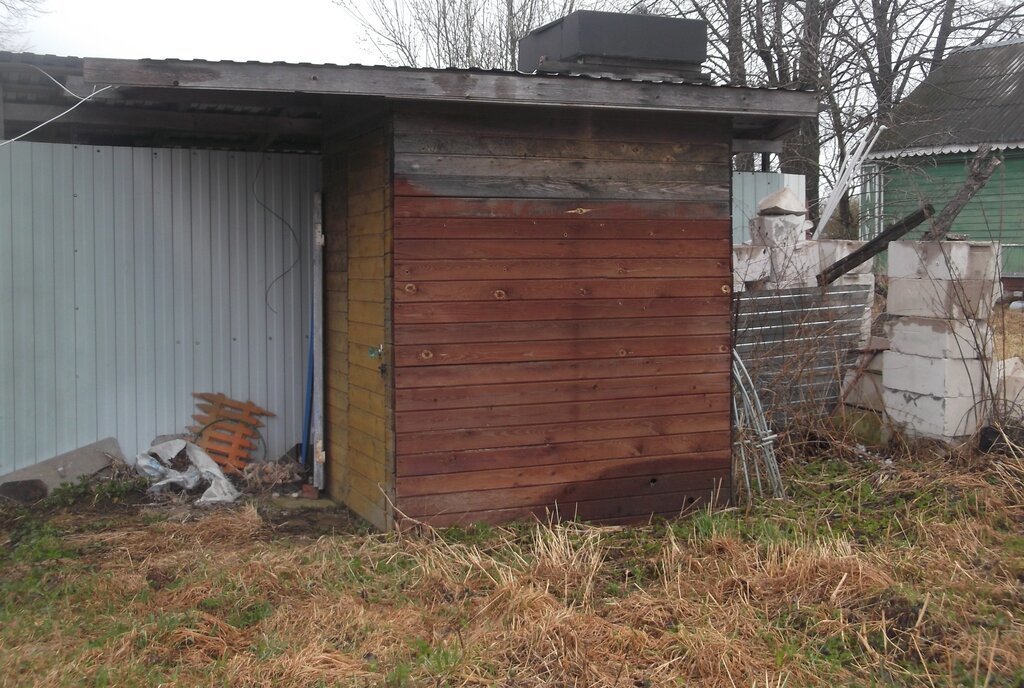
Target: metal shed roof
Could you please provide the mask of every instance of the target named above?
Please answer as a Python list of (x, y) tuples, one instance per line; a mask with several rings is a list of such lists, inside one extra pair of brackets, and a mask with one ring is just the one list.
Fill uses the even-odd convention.
[(254, 140), (273, 136), (275, 150), (317, 150), (326, 100), (334, 98), (504, 104), (634, 110), (677, 111), (728, 115), (741, 138), (775, 139), (818, 111), (814, 94), (806, 91), (708, 85), (683, 78), (640, 79), (588, 73), (528, 74), (499, 70), (191, 60), (133, 60), (65, 57), (24, 53), (0, 53), (0, 83), (7, 137), (18, 134), (75, 104), (75, 96), (86, 97), (98, 86), (114, 86), (48, 127), (41, 140), (81, 140), (93, 143), (123, 144), (163, 131), (158, 145), (205, 145), (211, 147), (252, 147)]
[(1018, 148), (1024, 140), (1024, 40), (1019, 39), (963, 49), (951, 55), (922, 82), (893, 112), (893, 124), (880, 138), (872, 157), (879, 158), (907, 155), (928, 155), (952, 152), (969, 152), (986, 143), (998, 148)]

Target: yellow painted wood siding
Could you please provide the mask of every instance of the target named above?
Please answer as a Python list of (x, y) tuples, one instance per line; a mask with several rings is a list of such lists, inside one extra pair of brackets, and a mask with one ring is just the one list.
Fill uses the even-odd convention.
[(323, 231), (325, 236), (323, 277), (324, 299), (324, 355), (325, 361), (324, 396), (324, 419), (327, 460), (327, 492), (333, 498), (342, 502), (345, 498), (345, 461), (348, 445), (348, 303), (347, 293), (348, 272), (347, 211), (347, 158), (341, 141), (332, 141), (326, 148), (323, 158)]
[(394, 492), (393, 436), (390, 333), (391, 329), (391, 171), (389, 135), (382, 127), (349, 140), (345, 145), (347, 283), (344, 334), (347, 341), (345, 372), (347, 406), (344, 459), (339, 463), (342, 483), (340, 497), (351, 510), (380, 528), (390, 527), (391, 517), (388, 501)]

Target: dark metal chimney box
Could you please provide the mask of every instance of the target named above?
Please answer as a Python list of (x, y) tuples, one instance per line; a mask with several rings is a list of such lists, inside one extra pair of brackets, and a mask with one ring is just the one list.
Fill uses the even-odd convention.
[(549, 71), (601, 71), (626, 73), (639, 70), (676, 72), (683, 74), (699, 73), (699, 65), (707, 59), (706, 25), (704, 21), (645, 15), (590, 11), (576, 11), (558, 20), (534, 30), (519, 41), (518, 68), (520, 72)]

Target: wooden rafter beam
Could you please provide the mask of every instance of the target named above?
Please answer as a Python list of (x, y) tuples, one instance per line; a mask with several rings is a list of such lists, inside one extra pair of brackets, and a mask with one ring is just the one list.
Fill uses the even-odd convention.
[[(60, 124), (86, 125), (97, 128), (176, 131), (196, 133), (254, 135), (270, 134), (303, 137), (318, 137), (322, 130), (320, 118), (297, 118), (212, 112), (189, 112), (106, 106), (86, 103), (60, 118)], [(63, 106), (6, 102), (4, 106), (4, 118), (7, 123), (21, 123), (38, 124), (58, 115), (68, 109)]]
[(145, 87), (210, 89), (369, 96), (403, 100), (422, 100), (558, 106), (584, 106), (639, 110), (681, 111), (781, 118), (803, 118), (817, 116), (817, 102), (814, 94), (807, 92), (644, 82), (622, 80), (425, 69), (399, 69), (375, 67), (277, 64), (130, 60), (87, 58), (84, 63), (84, 79), (91, 84)]

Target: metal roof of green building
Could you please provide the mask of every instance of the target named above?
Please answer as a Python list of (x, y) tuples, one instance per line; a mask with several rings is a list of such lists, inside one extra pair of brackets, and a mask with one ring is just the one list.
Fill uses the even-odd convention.
[(893, 124), (879, 139), (872, 157), (892, 157), (896, 155), (923, 155), (970, 152), (987, 142), (997, 148), (1024, 148), (1024, 38), (1007, 41), (962, 49), (952, 54), (937, 68), (893, 111)]

